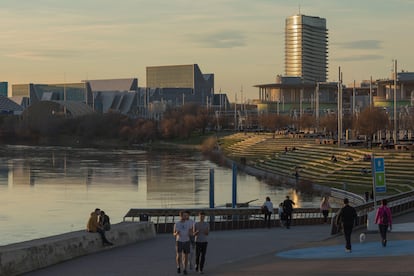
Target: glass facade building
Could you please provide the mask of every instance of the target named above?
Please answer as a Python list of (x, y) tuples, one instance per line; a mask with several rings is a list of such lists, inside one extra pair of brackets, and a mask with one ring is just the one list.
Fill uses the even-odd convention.
[[(150, 89), (155, 89), (163, 95), (159, 96), (164, 100), (174, 102), (188, 102), (197, 103), (202, 105), (206, 105), (211, 102), (214, 94), (214, 74), (203, 74), (197, 64), (192, 64), (188, 65), (153, 66), (146, 68), (146, 73), (147, 87)], [(177, 95), (179, 95), (179, 100), (177, 100)], [(189, 94), (188, 91), (192, 91)], [(184, 100), (180, 99), (184, 97)]]
[(318, 17), (308, 16), (300, 14), (287, 17), (285, 28), (285, 72), (286, 76), (296, 76), (300, 77), (306, 82), (326, 82), (327, 78), (328, 64), (328, 31), (326, 27), (326, 19)]
[(12, 85), (12, 96), (21, 96), (30, 98), (30, 102), (33, 103), (39, 101), (45, 100), (64, 101), (72, 101), (83, 102), (88, 104), (92, 104), (92, 95), (88, 88), (87, 84), (82, 82), (82, 83), (49, 84), (20, 84)]
[(161, 66), (147, 67), (147, 87), (152, 88), (194, 88), (194, 65), (176, 65), (174, 66)]
[(8, 95), (8, 82), (0, 82), (0, 96), (2, 96), (7, 97)]

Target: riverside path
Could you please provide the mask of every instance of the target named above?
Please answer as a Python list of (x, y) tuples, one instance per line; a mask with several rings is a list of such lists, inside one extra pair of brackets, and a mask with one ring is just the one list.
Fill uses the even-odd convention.
[[(359, 243), (359, 235), (365, 229), (357, 229), (352, 235), (353, 253), (344, 252), (344, 241), (343, 236), (330, 236), (330, 225), (324, 225), (294, 226), (290, 229), (280, 228), (268, 228), (210, 232), (205, 269), (205, 275), (275, 275), (280, 273), (292, 275), (372, 275), (414, 275), (414, 267), (412, 263), (414, 256), (414, 211), (404, 215), (394, 218), (394, 229), (389, 235), (387, 248), (381, 247), (378, 233), (367, 233), (367, 237), (364, 243)], [(26, 274), (30, 276), (68, 275), (176, 275), (174, 240), (172, 234), (160, 234), (154, 239), (145, 241), (123, 247), (110, 249), (99, 253), (82, 257)], [(190, 270), (189, 275), (197, 273)]]

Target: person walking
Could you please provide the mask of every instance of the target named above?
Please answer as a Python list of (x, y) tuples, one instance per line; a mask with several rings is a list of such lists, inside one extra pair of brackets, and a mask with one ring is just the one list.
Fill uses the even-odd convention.
[(284, 227), (285, 215), (283, 212), (283, 203), (282, 201), (279, 205), (278, 210), (278, 214), (281, 228), (282, 227)]
[(266, 197), (266, 199), (262, 206), (262, 208), (264, 215), (264, 225), (268, 227), (269, 229), (271, 226), (271, 216), (274, 211), (273, 204), (271, 200), (270, 201), (270, 197)]
[(209, 233), (209, 223), (205, 222), (205, 213), (200, 211), (199, 216), (200, 221), (196, 223), (195, 223), (193, 232), (195, 237), (196, 247), (196, 263), (195, 268), (196, 272), (200, 272), (202, 275), (204, 272), (204, 267), (207, 248), (208, 243), (207, 238), (207, 237)]
[(296, 204), (288, 197), (290, 196), (286, 196), (286, 198), (283, 203), (283, 211), (285, 218), (285, 224), (287, 229), (289, 229), (291, 224), (293, 208), (293, 204), (294, 205)]
[(327, 222), (327, 219), (329, 214), (329, 210), (331, 207), (329, 203), (329, 201), (328, 197), (323, 197), (323, 198), (320, 205), (320, 209), (322, 213), (324, 220), (324, 224), (328, 223)]
[(188, 214), (187, 221), (191, 230), (190, 233), (190, 251), (188, 255), (188, 261), (190, 270), (194, 270), (193, 269), (195, 265), (195, 249), (196, 245), (195, 241), (195, 237), (193, 233), (193, 229), (195, 224), (194, 219), (193, 221), (190, 217), (190, 214)]
[(355, 208), (349, 205), (349, 200), (345, 197), (343, 201), (344, 205), (340, 210), (337, 215), (336, 219), (336, 223), (339, 227), (340, 224), (342, 228), (344, 233), (346, 243), (345, 250), (347, 252), (352, 252), (351, 240), (351, 236), (353, 227), (357, 224), (357, 214)]
[(183, 268), (183, 274), (187, 275), (188, 256), (190, 249), (190, 237), (192, 230), (191, 224), (188, 223), (189, 213), (188, 211), (180, 211), (180, 220), (175, 223), (173, 233), (176, 239), (176, 257), (177, 273), (181, 273), (181, 265)]
[(387, 205), (387, 200), (382, 198), (381, 205), (376, 212), (375, 223), (378, 224), (378, 225), (381, 238), (381, 242), (383, 247), (386, 247), (387, 241), (387, 234), (388, 226), (391, 232), (392, 228), (392, 214), (390, 209)]

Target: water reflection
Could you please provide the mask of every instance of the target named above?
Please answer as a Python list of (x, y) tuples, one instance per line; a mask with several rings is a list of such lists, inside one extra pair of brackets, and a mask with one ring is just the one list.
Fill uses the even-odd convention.
[[(37, 147), (3, 146), (0, 150), (0, 200), (2, 204), (0, 211), (0, 228), (1, 244), (41, 237), (84, 228), (89, 213), (98, 206), (109, 214), (114, 223), (122, 221), (123, 216), (130, 208), (209, 207), (209, 168), (215, 169), (215, 206), (231, 202), (231, 189), (232, 173), (230, 169), (217, 166), (198, 154), (184, 152), (164, 153), (133, 150), (112, 150), (78, 149), (51, 147)], [(305, 197), (288, 188), (268, 185), (251, 176), (240, 173), (238, 177), (238, 203), (258, 199), (253, 205), (260, 205), (266, 196), (270, 196), (275, 204), (281, 203), (287, 193), (297, 202), (297, 206), (317, 206), (320, 198)]]

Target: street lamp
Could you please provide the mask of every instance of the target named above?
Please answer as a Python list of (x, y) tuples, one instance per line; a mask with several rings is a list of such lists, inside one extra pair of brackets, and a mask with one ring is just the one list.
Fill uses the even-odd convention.
[(394, 132), (393, 134), (394, 144), (397, 144), (397, 104), (396, 106), (397, 98), (397, 60), (394, 60), (394, 96)]

